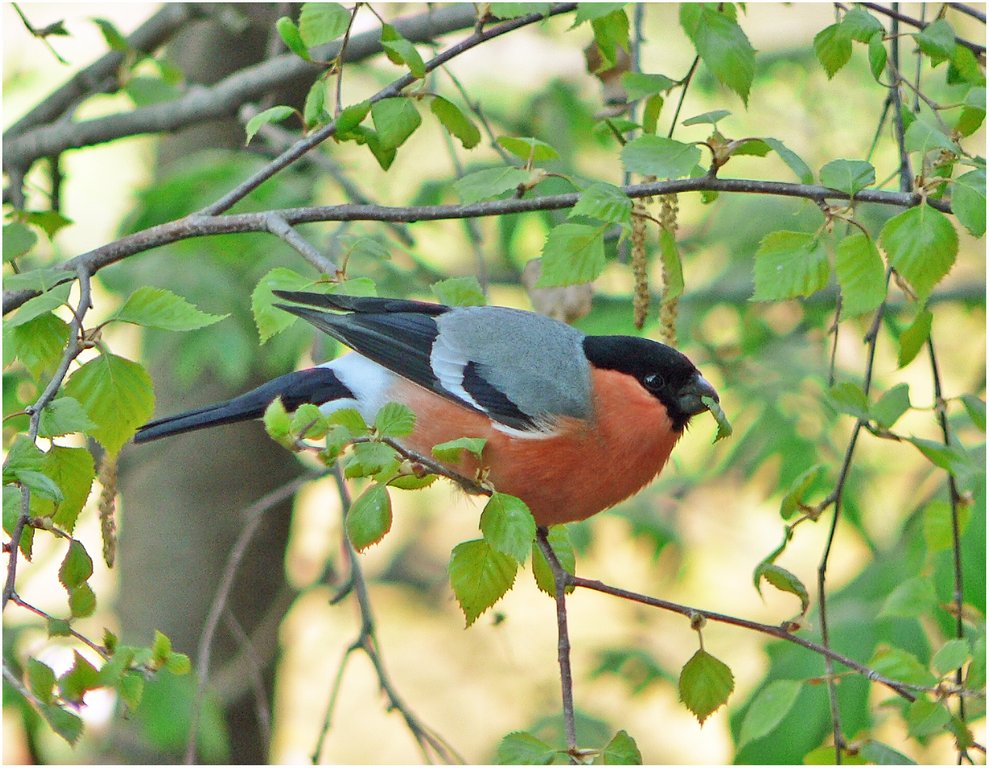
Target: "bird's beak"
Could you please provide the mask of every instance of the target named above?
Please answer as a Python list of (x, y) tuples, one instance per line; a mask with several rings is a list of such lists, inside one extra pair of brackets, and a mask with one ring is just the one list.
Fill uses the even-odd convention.
[(714, 388), (700, 373), (696, 373), (686, 386), (681, 389), (678, 396), (678, 405), (683, 412), (692, 416), (709, 410), (707, 405), (702, 402), (702, 397), (708, 397), (719, 403), (719, 396)]

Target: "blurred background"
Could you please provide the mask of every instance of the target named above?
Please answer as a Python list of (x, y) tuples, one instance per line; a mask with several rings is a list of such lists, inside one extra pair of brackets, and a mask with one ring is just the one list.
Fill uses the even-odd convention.
[[(761, 237), (773, 230), (815, 231), (823, 216), (810, 201), (758, 196), (681, 194), (678, 235), (686, 285), (678, 315), (679, 346), (717, 387), (736, 434), (714, 445), (715, 421), (697, 417), (659, 482), (612, 511), (571, 527), (579, 575), (689, 605), (776, 625), (800, 612), (795, 596), (752, 586), (752, 571), (784, 538), (779, 502), (796, 477), (817, 463), (826, 466), (815, 499), (827, 496), (855, 421), (829, 407), (826, 396), (836, 296), (834, 285), (802, 302), (752, 303), (752, 261)], [(524, 573), (505, 599), (466, 631), (445, 572), (452, 546), (476, 535), (480, 504), (444, 482), (422, 492), (394, 492), (395, 522), (386, 539), (361, 557), (373, 602), (382, 657), (404, 702), (469, 762), (492, 762), (499, 740), (510, 731), (558, 732), (559, 689), (553, 604)], [(213, 654), (211, 692), (204, 706), (200, 755), (211, 762), (307, 762), (312, 758), (341, 660), (359, 628), (354, 602), (329, 603), (342, 577), (340, 505), (332, 478), (324, 478), (268, 511), (240, 569)], [(312, 467), (273, 444), (255, 423), (124, 449), (120, 471), (118, 568), (96, 564), (100, 611), (77, 625), (93, 638), (105, 627), (144, 644), (158, 628), (182, 651), (194, 655), (218, 580), (250, 504)], [(825, 686), (806, 686), (798, 705), (770, 739), (757, 740), (736, 753), (740, 718), (769, 675), (801, 680), (825, 673), (819, 657), (748, 631), (709, 623), (704, 647), (732, 667), (737, 685), (729, 704), (700, 725), (679, 701), (675, 680), (697, 643), (685, 618), (580, 590), (568, 599), (581, 739), (602, 744), (619, 727), (634, 735), (647, 763), (794, 762), (830, 737)], [(274, 266), (310, 271), (285, 244), (266, 234), (192, 239), (145, 253), (103, 271), (95, 284), (95, 317), (107, 316), (138, 285), (165, 286), (226, 321), (185, 335), (114, 325), (105, 334), (111, 348), (150, 367), (160, 415), (214, 402), (338, 349), (299, 323), (261, 345), (249, 306), (254, 284)], [(924, 659), (951, 635), (948, 617), (876, 618), (885, 596), (910, 575), (929, 576), (943, 602), (951, 598), (950, 554), (924, 546), (922, 509), (945, 494), (945, 478), (914, 447), (861, 435), (828, 570), (833, 645), (863, 663), (891, 637)], [(739, 20), (759, 54), (748, 108), (700, 68), (683, 104), (680, 120), (720, 107), (733, 111), (718, 127), (730, 138), (776, 136), (816, 171), (829, 159), (871, 159), (881, 181), (897, 169), (889, 123), (869, 157), (886, 93), (870, 76), (863, 46), (831, 81), (814, 56), (813, 37), (836, 18), (831, 4), (749, 4)], [(64, 154), (62, 212), (72, 220), (42, 255), (55, 262), (206, 206), (282, 149), (258, 138), (245, 150), (242, 124), (232, 120), (196, 125), (168, 137), (140, 136)], [(533, 136), (551, 143), (561, 155), (547, 167), (581, 178), (623, 183), (614, 137), (594, 117), (603, 107), (599, 81), (587, 72), (583, 50), (593, 35), (566, 15), (506, 35), (456, 58), (449, 70), (499, 135)], [(490, 303), (532, 308), (519, 276), (565, 211), (462, 222), (316, 224), (300, 230), (333, 260), (348, 252), (348, 274), (374, 278), (380, 295), (432, 298), (429, 285), (445, 276), (478, 275), (489, 287)], [(454, 146), (435, 121), (414, 134), (386, 173), (364, 147), (330, 143), (259, 188), (237, 211), (351, 202), (355, 187), (374, 203), (399, 206), (458, 202), (451, 183), (461, 174), (501, 162), (486, 140), (471, 153)], [(4, 701), (4, 762), (170, 762), (182, 755), (194, 681), (167, 675), (147, 687), (140, 711), (121, 721), (112, 696), (87, 695), (86, 734), (74, 750)], [(211, 83), (270, 54), (273, 22), (297, 6), (260, 4), (231, 7), (236, 24), (214, 9), (176, 35), (162, 58), (122, 93), (92, 96), (75, 111), (77, 120), (126, 111), (190, 83)], [(50, 39), (66, 66), (29, 35), (11, 5), (3, 5), (4, 121), (7, 126), (108, 46), (94, 19), (105, 18), (126, 35), (156, 11), (156, 4), (21, 4), (36, 29), (63, 18), (70, 36)], [(957, 226), (961, 243), (957, 264), (931, 297), (944, 395), (985, 394), (985, 245)], [(397, 713), (386, 712), (373, 667), (356, 653), (341, 677), (338, 706), (318, 760), (343, 763), (418, 763), (421, 755)], [(879, 739), (923, 762), (954, 761), (953, 741), (946, 732), (912, 742), (886, 691), (853, 677), (840, 682), (847, 735)], [(906, 382), (915, 408), (897, 422), (897, 433), (938, 439), (927, 356), (898, 369), (896, 340), (916, 311), (895, 287), (876, 353), (876, 391)], [(680, 79), (695, 55), (671, 3), (641, 12), (641, 70)], [(594, 284), (593, 310), (575, 324), (591, 333), (637, 333), (631, 322), (632, 273), (611, 243), (609, 267)], [(975, 472), (965, 546), (965, 601), (985, 613), (984, 473)], [(30, 617), (7, 615), (4, 653), (36, 654), (58, 671), (72, 664), (71, 645), (53, 643)], [(778, 562), (813, 590), (830, 517), (801, 526)], [(343, 104), (355, 104), (403, 72), (378, 54), (344, 68)], [(841, 322), (835, 352), (838, 379), (862, 381), (869, 316)], [(57, 614), (65, 596), (51, 590), (60, 555), (39, 550), (22, 577), (21, 594)], [(721, 176), (796, 181), (775, 154), (734, 158)], [(984, 467), (983, 435), (956, 406), (948, 410), (958, 437)], [(874, 235), (895, 210), (861, 204), (855, 215)], [(453, 78), (438, 71), (425, 87), (464, 104)], [(273, 103), (302, 105), (312, 75), (279, 92)], [(419, 3), (375, 7), (388, 20), (425, 12)], [(711, 126), (676, 126), (675, 139), (701, 142)], [(983, 26), (954, 14), (956, 32), (981, 41)], [(76, 536), (99, 541), (97, 517), (83, 514)], [(538, 193), (570, 192), (570, 182), (550, 177)], [(936, 70), (929, 91), (947, 103), (950, 94)], [(359, 13), (354, 34), (377, 26), (372, 13)], [(439, 49), (469, 33), (469, 27), (435, 41)], [(674, 106), (672, 97), (659, 118), (665, 135)], [(28, 180), (37, 205), (47, 180)], [(655, 309), (642, 332), (657, 339)], [(651, 264), (654, 297), (661, 282), (656, 258)], [(901, 12), (920, 18), (921, 6), (902, 3)]]

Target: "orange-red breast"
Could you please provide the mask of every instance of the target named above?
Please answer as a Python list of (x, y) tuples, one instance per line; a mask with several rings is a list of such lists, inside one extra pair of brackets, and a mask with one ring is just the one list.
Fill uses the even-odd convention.
[(502, 307), (452, 307), (415, 301), (275, 291), (279, 297), (306, 306), (278, 305), (356, 350), (330, 362), (283, 376), (232, 400), (148, 423), (134, 437), (140, 443), (187, 431), (259, 417), (277, 396), (289, 411), (309, 402), (326, 412), (353, 406), (370, 422), (380, 407), (391, 400), (405, 404), (418, 415), (414, 432), (400, 443), (429, 457), (433, 446), (463, 436), (487, 439), (480, 462), (468, 453), (451, 468), (472, 477), (482, 464), (496, 490), (518, 496), (528, 504), (538, 524), (547, 525), (584, 519), (633, 495), (660, 472), (691, 417), (707, 409), (701, 399), (718, 395), (687, 357), (669, 346), (637, 337), (587, 335), (563, 323), (530, 312)]

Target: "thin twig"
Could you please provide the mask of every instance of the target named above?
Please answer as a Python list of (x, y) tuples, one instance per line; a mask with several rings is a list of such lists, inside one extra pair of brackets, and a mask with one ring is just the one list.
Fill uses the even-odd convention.
[(668, 133), (666, 138), (671, 138), (674, 132), (689, 86), (698, 67), (700, 59), (698, 54), (694, 59), (689, 70), (681, 82), (681, 90), (675, 111), (671, 121)]
[(338, 267), (329, 259), (322, 254), (293, 228), (288, 223), (284, 218), (275, 212), (271, 212), (266, 216), (267, 230), (277, 236), (303, 256), (317, 272), (334, 277), (339, 271)]
[(986, 23), (986, 15), (984, 11), (978, 9), (968, 5), (960, 3), (948, 3), (948, 7), (952, 9), (975, 18), (983, 23)]
[(247, 675), (254, 698), (255, 712), (257, 718), (262, 744), (262, 750), (265, 755), (269, 754), (271, 744), (272, 726), (271, 712), (262, 672), (264, 664), (255, 651), (251, 639), (228, 605), (224, 613), (224, 619), (227, 627), (238, 646), (245, 649), (252, 662), (249, 666)]
[[(892, 9), (870, 2), (864, 2), (860, 4), (864, 7), (891, 18), (895, 22), (901, 22), (922, 30), (929, 25), (919, 20), (901, 13), (896, 8), (899, 3), (894, 3)], [(986, 50), (985, 46), (980, 44), (971, 42), (962, 38), (955, 36), (955, 42), (967, 48), (977, 55), (984, 55)], [(894, 37), (897, 33), (894, 30)]]

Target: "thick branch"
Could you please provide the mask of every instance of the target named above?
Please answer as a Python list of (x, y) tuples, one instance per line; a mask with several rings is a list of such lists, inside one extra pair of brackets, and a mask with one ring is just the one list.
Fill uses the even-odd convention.
[[(408, 222), (459, 219), (568, 208), (574, 206), (579, 198), (578, 192), (547, 196), (452, 205), (394, 207), (367, 205), (312, 206), (279, 210), (278, 215), (290, 225), (327, 221), (367, 221)], [(67, 271), (84, 264), (91, 273), (145, 250), (190, 238), (212, 235), (268, 231), (270, 211), (216, 216), (194, 215), (144, 230), (78, 256), (60, 265)], [(742, 179), (728, 179), (706, 176), (698, 178), (661, 181), (632, 185), (622, 188), (632, 198), (696, 191), (710, 191), (776, 195), (822, 201), (828, 199), (849, 200), (849, 194), (816, 185)], [(919, 204), (922, 198), (916, 194), (864, 189), (855, 196), (856, 201), (907, 207)], [(3, 292), (3, 313), (8, 314), (38, 293), (33, 290)], [(928, 200), (928, 204), (950, 214), (950, 206), (942, 200)], [(68, 271), (63, 282), (73, 279)]]

